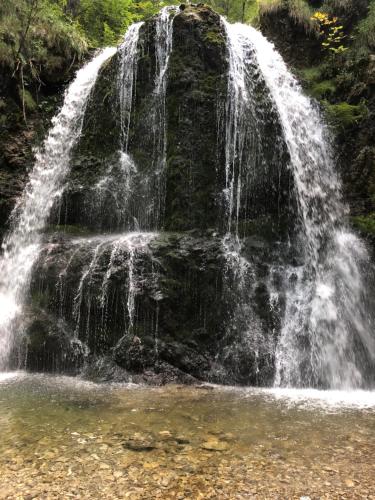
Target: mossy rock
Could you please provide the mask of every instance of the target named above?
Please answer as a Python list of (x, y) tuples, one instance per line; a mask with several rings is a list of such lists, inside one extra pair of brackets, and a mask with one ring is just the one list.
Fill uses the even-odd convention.
[(358, 105), (352, 105), (346, 102), (342, 102), (337, 104), (330, 104), (326, 102), (324, 104), (328, 120), (333, 126), (339, 129), (346, 129), (351, 127), (357, 124), (368, 116), (368, 110), (366, 105), (363, 101)]
[(319, 100), (324, 98), (328, 98), (335, 94), (336, 90), (336, 86), (334, 81), (332, 80), (323, 80), (322, 82), (316, 83), (309, 89), (309, 93), (315, 98)]
[(224, 38), (222, 30), (216, 29), (211, 29), (206, 32), (204, 36), (204, 39), (207, 43), (217, 45), (225, 45), (225, 38)]
[(46, 234), (57, 233), (64, 234), (72, 236), (84, 236), (89, 235), (92, 231), (88, 228), (84, 226), (76, 225), (61, 225), (55, 224), (57, 225), (51, 225), (46, 228), (45, 232)]
[(365, 234), (374, 235), (375, 237), (375, 212), (366, 215), (353, 216), (351, 219), (353, 225), (358, 229)]
[(314, 66), (301, 69), (297, 71), (298, 75), (302, 80), (304, 82), (308, 85), (311, 85), (322, 80), (323, 70), (324, 72), (324, 68), (323, 64), (318, 66)]

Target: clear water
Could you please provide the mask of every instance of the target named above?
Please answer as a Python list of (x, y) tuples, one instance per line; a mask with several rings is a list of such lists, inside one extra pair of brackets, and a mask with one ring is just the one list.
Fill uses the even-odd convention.
[(77, 379), (18, 373), (0, 378), (0, 422), (2, 433), (0, 448), (0, 472), (2, 479), (2, 493), (25, 495), (29, 492), (39, 497), (48, 492), (49, 498), (59, 498), (63, 495), (84, 498), (224, 498), (299, 498), (306, 495), (312, 498), (370, 498), (374, 491), (373, 456), (375, 449), (375, 394), (334, 392), (292, 390), (245, 390), (213, 386), (199, 387), (172, 386), (159, 388), (113, 385), (97, 385)]

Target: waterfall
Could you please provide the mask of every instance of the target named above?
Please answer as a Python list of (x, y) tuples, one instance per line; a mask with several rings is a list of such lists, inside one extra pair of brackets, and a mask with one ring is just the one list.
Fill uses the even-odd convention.
[[(153, 87), (143, 95), (142, 82), (144, 67), (141, 67), (141, 74), (138, 79), (138, 67), (142, 62), (145, 40), (148, 40), (149, 33), (143, 29), (144, 23), (137, 23), (130, 26), (119, 49), (119, 65), (117, 70), (116, 87), (119, 107), (120, 139), (118, 162), (110, 162), (105, 174), (93, 188), (94, 199), (90, 204), (94, 206), (94, 213), (100, 215), (110, 201), (112, 212), (111, 216), (117, 230), (158, 230), (162, 226), (165, 201), (165, 172), (167, 143), (166, 114), (166, 97), (169, 57), (172, 49), (173, 21), (176, 7), (163, 7), (154, 20), (155, 30), (152, 35), (154, 50), (152, 65), (147, 70), (152, 69)], [(147, 160), (140, 158), (139, 151), (134, 151), (134, 130), (136, 135), (140, 127)], [(132, 111), (137, 102), (137, 85), (141, 100), (148, 100), (145, 104), (146, 112), (140, 118)], [(105, 225), (105, 220), (102, 229), (109, 230)]]
[(43, 148), (36, 154), (36, 161), (27, 186), (13, 214), (13, 228), (3, 243), (3, 255), (0, 262), (0, 369), (5, 369), (12, 345), (12, 325), (20, 312), (27, 289), (32, 267), (39, 253), (40, 245), (40, 234), (44, 227), (48, 218), (52, 207), (61, 194), (63, 182), (69, 171), (70, 154), (80, 135), (86, 105), (102, 64), (117, 51), (113, 48), (107, 48), (102, 51), (90, 62), (81, 69), (67, 91), (62, 109), (53, 120), (53, 125), (44, 143)]
[[(153, 281), (154, 277), (153, 273), (149, 276), (146, 272), (142, 275), (139, 261), (145, 258), (150, 253), (149, 244), (157, 235), (153, 233), (140, 233), (135, 232), (118, 235), (104, 235), (74, 240), (67, 266), (78, 266), (76, 271), (81, 272), (73, 299), (72, 318), (75, 323), (75, 336), (92, 345), (96, 343), (95, 334), (100, 330), (100, 335), (105, 337), (108, 326), (109, 306), (111, 291), (111, 282), (116, 280), (119, 273), (127, 277), (126, 287), (122, 292), (123, 309), (126, 317), (124, 319), (125, 331), (121, 332), (126, 335), (134, 333), (133, 330), (136, 312), (135, 308), (137, 295), (145, 284)], [(59, 276), (60, 297), (64, 300), (64, 295), (60, 294), (67, 277), (65, 267), (63, 276)], [(64, 304), (60, 303), (58, 308), (62, 310)], [(80, 262), (87, 264), (81, 268)], [(118, 324), (119, 335), (121, 330)], [(101, 292), (98, 296), (98, 288)]]
[[(95, 85), (99, 70), (116, 49), (105, 49), (77, 74), (39, 154), (23, 196), (13, 214), (13, 228), (4, 243), (0, 269), (0, 369), (6, 367), (15, 333), (24, 330), (31, 358), (42, 359), (45, 351), (54, 357), (57, 343), (77, 358), (68, 344), (78, 340), (88, 363), (103, 356), (127, 370), (152, 369), (159, 360), (195, 376), (217, 382), (285, 386), (337, 388), (367, 388), (375, 361), (375, 345), (367, 275), (372, 273), (366, 247), (346, 223), (347, 209), (340, 195), (341, 187), (335, 168), (329, 136), (315, 102), (306, 97), (274, 47), (253, 27), (221, 21), (226, 32), (228, 66), (223, 44), (217, 44), (204, 17), (200, 6), (196, 17), (189, 8), (177, 15), (177, 7), (165, 7), (151, 20), (130, 26), (115, 58), (101, 70), (101, 80)], [(191, 88), (184, 89), (185, 65), (179, 64), (185, 49), (176, 31), (173, 59), (173, 26), (195, 36)], [(177, 209), (176, 218), (198, 217), (209, 206), (214, 208), (209, 226), (197, 224), (194, 231), (173, 231), (185, 225), (173, 220), (174, 197), (181, 197), (181, 214)], [(50, 212), (64, 191), (65, 229), (41, 238), (46, 225), (54, 223)], [(194, 124), (195, 112), (204, 114), (204, 127), (226, 124), (221, 138), (199, 142), (202, 127)], [(188, 180), (189, 162), (196, 162), (188, 189), (177, 184)], [(183, 142), (191, 127), (195, 127), (193, 139)], [(190, 141), (194, 152), (202, 152), (202, 161), (189, 152)], [(165, 217), (167, 173), (170, 190)], [(213, 48), (221, 64), (212, 65)], [(218, 15), (212, 19), (220, 31), (220, 19)], [(216, 155), (217, 163), (210, 165), (210, 154)], [(164, 218), (171, 232), (163, 233)], [(193, 112), (183, 116), (191, 104)]]
[(154, 106), (152, 118), (152, 132), (154, 136), (155, 148), (155, 158), (157, 171), (161, 171), (164, 167), (166, 151), (166, 107), (167, 73), (169, 60), (172, 49), (173, 25), (174, 15), (177, 11), (175, 6), (169, 6), (162, 9), (156, 19), (156, 35), (155, 39), (156, 61), (155, 90), (154, 88)]
[(154, 94), (153, 96), (150, 120), (149, 124), (153, 138), (153, 171), (156, 176), (156, 199), (154, 200), (155, 220), (157, 227), (161, 225), (163, 220), (165, 200), (165, 174), (167, 143), (166, 114), (166, 96), (169, 58), (172, 50), (173, 32), (173, 21), (178, 9), (174, 6), (168, 6), (161, 9), (160, 13), (156, 18), (156, 31), (155, 42), (156, 64)]
[(121, 146), (122, 151), (126, 153), (128, 149), (129, 131), (131, 118), (131, 114), (134, 97), (134, 83), (136, 82), (137, 74), (138, 52), (139, 30), (143, 24), (142, 22), (131, 25), (125, 35), (124, 40), (119, 49), (119, 55), (121, 59), (117, 85), (118, 89), (120, 105)]
[[(294, 243), (302, 255), (303, 265), (285, 268), (286, 308), (280, 336), (276, 349), (276, 367), (275, 386), (320, 386), (332, 388), (357, 388), (365, 385), (364, 377), (367, 363), (375, 361), (375, 339), (372, 333), (373, 326), (363, 274), (370, 264), (366, 248), (356, 235), (352, 233), (345, 223), (346, 208), (340, 196), (341, 185), (334, 169), (333, 155), (328, 135), (315, 103), (305, 96), (301, 88), (274, 47), (254, 28), (239, 24), (231, 25), (225, 24), (228, 38), (230, 65), (230, 81), (234, 82), (234, 97), (239, 94), (246, 102), (248, 90), (243, 76), (251, 65), (256, 64), (259, 68), (268, 88), (271, 102), (278, 115), (284, 140), (290, 156), (290, 168), (293, 174), (300, 226), (298, 241)], [(241, 117), (229, 118), (229, 134), (232, 144), (226, 147), (236, 148), (241, 136)], [(230, 185), (230, 197), (234, 199), (234, 189)], [(254, 56), (250, 61), (245, 55), (252, 52)], [(228, 158), (236, 157), (236, 153), (229, 153)], [(227, 162), (227, 172), (231, 162)]]
[[(246, 39), (236, 36), (235, 26), (222, 19), (228, 36), (229, 70), (226, 110), (227, 118), (225, 144), (225, 188), (224, 197), (227, 219), (227, 233), (231, 234), (234, 222), (234, 232), (238, 240), (238, 230), (241, 205), (241, 195), (243, 184), (243, 173), (250, 170), (255, 166), (253, 160), (258, 154), (254, 146), (250, 154), (246, 154), (246, 144), (251, 134), (258, 134), (259, 128), (251, 126), (256, 119), (255, 114), (256, 104), (254, 100), (254, 75), (250, 64), (252, 48), (246, 43)], [(253, 146), (260, 143), (260, 141), (251, 141)]]
[[(264, 91), (265, 84), (259, 67), (255, 62), (255, 49), (246, 36), (247, 26), (228, 23), (225, 19), (220, 18), (227, 34), (227, 48), (229, 59), (229, 70), (227, 88), (225, 135), (225, 186), (223, 194), (225, 221), (225, 235), (223, 239), (223, 250), (226, 260), (225, 281), (226, 293), (236, 301), (235, 312), (228, 322), (227, 329), (227, 337), (234, 339), (223, 350), (224, 358), (235, 358), (234, 365), (238, 365), (241, 358), (251, 364), (254, 383), (259, 384), (272, 365), (274, 349), (274, 333), (270, 327), (263, 323), (256, 310), (256, 290), (260, 282), (254, 259), (244, 257), (241, 225), (250, 219), (256, 218), (260, 203), (264, 206), (266, 200), (257, 200), (257, 189), (263, 178), (269, 179), (273, 174), (272, 169), (281, 169), (283, 148), (279, 137), (275, 136), (271, 145), (267, 141), (272, 126), (272, 112), (269, 108), (269, 97)], [(273, 315), (270, 303), (269, 314)], [(270, 126), (265, 125), (267, 119)], [(263, 365), (261, 370), (259, 364)]]

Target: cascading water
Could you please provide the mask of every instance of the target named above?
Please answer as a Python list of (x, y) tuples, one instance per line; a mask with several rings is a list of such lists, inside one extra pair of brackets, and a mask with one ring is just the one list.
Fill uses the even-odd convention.
[(123, 153), (127, 153), (128, 149), (129, 132), (134, 96), (134, 86), (137, 76), (138, 51), (139, 31), (143, 23), (139, 22), (130, 26), (119, 49), (119, 55), (121, 59), (120, 68), (118, 75), (118, 89), (120, 105), (121, 149)]
[[(231, 25), (225, 24), (229, 42), (230, 80), (234, 82), (235, 95), (246, 95), (246, 84), (243, 77), (247, 67), (257, 64), (269, 90), (270, 98), (279, 117), (285, 142), (290, 156), (290, 168), (293, 174), (300, 221), (300, 234), (297, 246), (302, 253), (304, 264), (298, 268), (290, 267), (285, 270), (286, 306), (280, 337), (276, 349), (276, 371), (275, 384), (282, 386), (320, 386), (333, 388), (360, 387), (365, 384), (364, 375), (367, 363), (375, 360), (375, 342), (362, 272), (370, 263), (364, 244), (345, 226), (345, 207), (340, 198), (340, 183), (334, 171), (333, 160), (328, 138), (320, 116), (313, 102), (303, 94), (302, 90), (271, 43), (252, 27), (239, 24)], [(234, 116), (234, 125), (230, 122), (229, 130), (233, 148), (245, 129)], [(230, 199), (234, 198), (232, 182), (230, 188)], [(255, 56), (249, 60), (245, 55), (252, 52)], [(232, 200), (229, 205), (232, 212)], [(237, 122), (240, 128), (236, 130)]]
[(152, 131), (154, 138), (155, 155), (154, 159), (157, 171), (160, 172), (165, 168), (166, 144), (166, 107), (167, 73), (169, 60), (172, 49), (173, 25), (174, 15), (177, 11), (176, 7), (170, 6), (162, 9), (156, 19), (156, 35), (155, 39), (156, 61), (156, 70), (154, 96), (154, 107), (152, 117)]
[[(235, 27), (222, 19), (228, 36), (229, 70), (226, 111), (227, 116), (225, 146), (225, 180), (226, 184), (224, 196), (227, 215), (227, 234), (234, 233), (238, 240), (238, 233), (241, 205), (243, 201), (241, 195), (244, 182), (243, 175), (255, 169), (255, 159), (260, 156), (257, 148), (261, 147), (259, 128), (253, 125), (257, 120), (255, 116), (256, 104), (254, 100), (254, 73), (251, 64), (252, 48), (240, 37), (236, 37)], [(251, 155), (247, 153), (246, 145), (250, 142), (252, 146)]]
[[(227, 47), (229, 58), (229, 68), (227, 91), (225, 132), (225, 188), (223, 193), (225, 217), (225, 235), (223, 241), (223, 249), (226, 260), (225, 282), (228, 295), (237, 303), (234, 314), (228, 321), (227, 336), (237, 339), (224, 349), (225, 355), (244, 360), (253, 365), (253, 383), (261, 383), (268, 377), (274, 354), (274, 335), (271, 326), (264, 324), (254, 306), (256, 291), (260, 284), (259, 272), (252, 256), (244, 256), (243, 236), (246, 231), (246, 223), (260, 211), (268, 200), (257, 198), (257, 191), (263, 190), (262, 179), (271, 179), (277, 170), (281, 170), (283, 161), (283, 145), (272, 122), (272, 112), (269, 108), (269, 98), (263, 87), (265, 87), (259, 67), (255, 61), (255, 50), (246, 37), (246, 26), (242, 25), (245, 30), (239, 30), (239, 25), (233, 25), (220, 18), (227, 34)], [(262, 371), (258, 366), (258, 359), (263, 364)], [(271, 306), (268, 315), (273, 315)], [(276, 184), (279, 184), (277, 172)]]
[[(118, 160), (110, 163), (105, 176), (100, 179), (93, 188), (93, 200), (89, 205), (95, 205), (96, 213), (102, 214), (107, 208), (108, 199), (111, 200), (112, 213), (111, 217), (116, 228), (126, 225), (128, 209), (134, 182), (137, 174), (137, 166), (128, 152), (132, 110), (135, 98), (135, 90), (137, 75), (139, 34), (143, 23), (139, 22), (130, 26), (126, 33), (123, 41), (118, 50), (119, 64), (117, 76), (117, 89), (119, 105), (120, 126)], [(102, 225), (106, 221), (100, 220)]]
[[(229, 24), (205, 7), (189, 7), (178, 14), (175, 7), (167, 7), (151, 20), (130, 27), (116, 56), (102, 71), (94, 91), (90, 93), (102, 63), (116, 51), (109, 48), (77, 74), (32, 173), (30, 183), (16, 211), (14, 229), (5, 242), (1, 264), (0, 367), (4, 367), (10, 350), (12, 331), (21, 330), (15, 321), (24, 318), (29, 366), (33, 369), (63, 369), (73, 362), (72, 373), (97, 362), (139, 373), (162, 370), (168, 374), (188, 374), (208, 381), (264, 385), (274, 379), (277, 386), (366, 387), (368, 370), (375, 363), (375, 349), (362, 269), (369, 261), (364, 244), (344, 225), (345, 212), (327, 135), (316, 107), (305, 96), (280, 57), (262, 35), (249, 26)], [(66, 227), (57, 226), (49, 211), (64, 191)], [(222, 121), (225, 107), (224, 143), (202, 130)], [(189, 45), (176, 33), (172, 55), (173, 29), (185, 30)], [(192, 64), (179, 62), (192, 49)], [(40, 236), (48, 221), (52, 236)], [(203, 219), (195, 226), (191, 221), (193, 212)], [(204, 206), (214, 208), (207, 219)], [(189, 146), (200, 153), (189, 157)], [(188, 130), (198, 124), (191, 140)], [(228, 66), (225, 60), (224, 40), (227, 48)], [(210, 154), (218, 160), (210, 163)]]
[(116, 49), (109, 48), (104, 50), (78, 72), (76, 78), (70, 86), (67, 91), (62, 109), (53, 121), (53, 126), (49, 133), (42, 150), (36, 155), (36, 162), (28, 184), (18, 205), (13, 213), (13, 228), (3, 245), (3, 254), (0, 264), (1, 283), (0, 284), (0, 369), (5, 369), (12, 344), (12, 325), (22, 308), (24, 295), (27, 291), (30, 274), (33, 265), (38, 256), (40, 247), (40, 232), (44, 227), (53, 205), (62, 192), (62, 184), (69, 170), (70, 154), (80, 135), (86, 105), (102, 64), (115, 53)]
[(154, 215), (156, 227), (160, 227), (163, 222), (163, 216), (165, 201), (165, 174), (167, 145), (166, 122), (166, 96), (169, 58), (172, 50), (173, 30), (173, 24), (174, 16), (177, 12), (176, 6), (168, 6), (161, 9), (160, 13), (156, 18), (156, 30), (155, 43), (156, 61), (155, 82), (149, 125), (153, 139), (153, 161), (152, 170), (155, 177), (155, 186), (150, 185), (150, 190), (156, 190), (153, 201), (155, 214)]
[[(121, 298), (124, 315), (124, 333), (129, 334), (133, 333), (135, 314), (135, 301), (144, 281), (150, 283), (154, 278), (153, 272), (147, 278), (145, 272), (143, 276), (139, 276), (139, 260), (145, 257), (149, 252), (149, 244), (157, 235), (153, 233), (138, 233), (134, 232), (129, 234), (96, 236), (92, 238), (79, 239), (74, 242), (68, 262), (68, 267), (72, 268), (79, 263), (82, 258), (88, 265), (80, 269), (81, 274), (76, 286), (71, 314), (75, 325), (75, 337), (79, 337), (86, 343), (95, 344), (95, 335), (99, 330), (101, 335), (105, 336), (108, 324), (111, 295), (111, 283), (120, 272), (127, 276), (127, 282)], [(59, 285), (61, 293), (67, 280), (66, 268), (64, 270), (64, 277)], [(98, 283), (101, 292), (98, 296)], [(120, 334), (121, 328), (117, 327)]]
[[(92, 189), (93, 196), (88, 205), (94, 206), (93, 213), (96, 220), (104, 219), (99, 215), (111, 207), (112, 213), (107, 215), (112, 221), (113, 230), (158, 230), (162, 226), (165, 201), (165, 175), (167, 140), (166, 131), (166, 95), (169, 59), (172, 48), (173, 22), (176, 7), (164, 7), (154, 19), (155, 29), (152, 40), (155, 53), (151, 68), (147, 68), (147, 72), (152, 69), (153, 86), (144, 92), (144, 88), (138, 87), (141, 96), (137, 96), (137, 86), (140, 82), (137, 74), (141, 71), (140, 79), (143, 78), (142, 54), (149, 34), (143, 23), (136, 23), (129, 28), (119, 49), (119, 64), (116, 75), (120, 132), (119, 137), (119, 150), (117, 161), (110, 162), (105, 173)], [(145, 151), (145, 159), (134, 151), (134, 129), (140, 128)], [(138, 104), (137, 98), (143, 100), (146, 112), (141, 117), (134, 112), (134, 106)], [(106, 220), (102, 220), (101, 230), (108, 230), (108, 225)]]
[[(65, 269), (59, 279), (60, 296), (64, 298), (64, 317), (68, 317), (75, 325), (74, 336), (83, 340), (90, 348), (91, 352), (100, 352), (100, 346), (110, 334), (120, 343), (134, 337), (136, 333), (135, 323), (137, 318), (136, 299), (142, 284), (157, 288), (155, 275), (147, 268), (147, 272), (141, 267), (149, 250), (149, 244), (156, 234), (148, 232), (149, 227), (158, 228), (161, 221), (159, 216), (164, 202), (160, 188), (163, 182), (166, 148), (166, 111), (165, 107), (168, 61), (172, 44), (172, 28), (174, 8), (166, 7), (155, 19), (155, 66), (154, 87), (148, 103), (150, 129), (149, 133), (153, 140), (152, 165), (148, 165), (149, 174), (134, 160), (131, 140), (136, 96), (138, 66), (144, 34), (142, 30), (143, 23), (136, 23), (129, 28), (119, 49), (116, 86), (119, 109), (119, 155), (109, 162), (106, 173), (93, 187), (94, 197), (88, 204), (95, 205), (96, 223), (103, 231), (112, 231), (115, 226), (125, 232), (120, 235), (107, 235), (79, 239), (75, 244), (80, 249), (74, 250), (68, 262), (70, 268), (78, 267), (79, 281), (73, 285)], [(113, 289), (113, 282), (117, 282), (120, 271), (127, 279), (120, 293)], [(111, 209), (110, 220), (115, 223), (110, 227), (102, 215), (108, 210), (109, 202)], [(76, 289), (73, 297), (66, 290), (69, 286)], [(121, 320), (114, 313), (113, 308), (121, 312)], [(101, 280), (101, 293), (98, 297), (97, 287)], [(80, 258), (86, 263), (84, 267), (78, 265)], [(118, 324), (114, 324), (112, 315), (117, 318)], [(143, 270), (144, 275), (138, 279)]]

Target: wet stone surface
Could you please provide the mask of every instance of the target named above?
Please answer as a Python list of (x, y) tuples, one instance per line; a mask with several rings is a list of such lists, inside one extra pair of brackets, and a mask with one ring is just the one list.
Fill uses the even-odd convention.
[[(97, 385), (70, 378), (19, 374), (15, 377), (0, 378), (0, 423), (1, 431), (0, 454), (1, 499), (53, 499), (57, 498), (204, 499), (370, 499), (375, 498), (374, 454), (375, 450), (375, 407), (363, 408), (315, 402), (308, 399), (291, 399), (269, 391), (232, 389), (208, 386), (204, 387), (169, 386), (161, 388), (112, 385)], [(368, 395), (375, 402), (375, 396)]]

